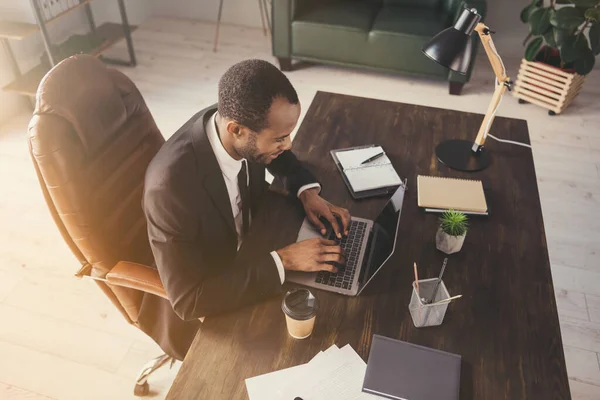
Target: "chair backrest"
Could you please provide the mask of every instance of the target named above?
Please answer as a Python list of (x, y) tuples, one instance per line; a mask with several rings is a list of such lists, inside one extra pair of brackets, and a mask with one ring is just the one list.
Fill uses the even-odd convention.
[[(151, 265), (153, 260), (147, 237), (146, 223), (141, 204), (145, 171), (148, 165), (164, 141), (140, 93), (130, 79), (117, 70), (108, 68), (95, 57), (79, 55), (64, 60), (47, 73), (37, 90), (35, 110), (28, 131), (29, 149), (48, 207), (64, 239), (81, 264), (85, 275), (103, 278), (118, 261), (130, 261)], [(136, 322), (143, 293), (135, 290), (110, 286), (98, 281), (100, 287), (131, 322)]]

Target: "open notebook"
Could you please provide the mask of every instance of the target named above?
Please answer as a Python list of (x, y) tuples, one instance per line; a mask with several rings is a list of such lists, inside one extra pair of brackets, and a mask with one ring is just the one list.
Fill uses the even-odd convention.
[(432, 212), (449, 210), (450, 209), (470, 214), (480, 214), (487, 215), (488, 208), (481, 180), (473, 180), (426, 176), (419, 175), (417, 178), (418, 196), (418, 206), (424, 208), (428, 211)]
[[(345, 178), (346, 183), (354, 193), (370, 191), (377, 189), (397, 188), (402, 182), (400, 177), (399, 177), (389, 159), (381, 146), (362, 147), (336, 150), (331, 152), (332, 156)], [(383, 152), (382, 156), (370, 162), (361, 164), (366, 160)]]

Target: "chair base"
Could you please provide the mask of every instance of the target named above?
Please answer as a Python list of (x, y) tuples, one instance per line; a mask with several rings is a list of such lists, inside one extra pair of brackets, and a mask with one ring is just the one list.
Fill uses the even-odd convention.
[(144, 365), (141, 371), (136, 379), (136, 384), (134, 390), (134, 395), (140, 397), (145, 396), (149, 394), (149, 385), (147, 381), (149, 376), (155, 371), (163, 366), (168, 362), (170, 362), (170, 366), (171, 368), (176, 360), (170, 356), (166, 354), (164, 354), (150, 361)]
[(134, 389), (134, 395), (138, 397), (143, 397), (148, 395), (149, 393), (149, 384), (146, 382), (142, 383), (144, 384), (136, 384), (135, 388)]

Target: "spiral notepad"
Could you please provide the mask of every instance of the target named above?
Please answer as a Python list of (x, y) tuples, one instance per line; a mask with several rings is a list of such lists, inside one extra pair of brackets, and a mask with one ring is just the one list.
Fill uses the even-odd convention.
[(478, 180), (473, 180), (425, 176), (418, 175), (417, 179), (418, 195), (418, 206), (428, 209), (448, 210), (449, 209), (466, 212), (486, 214), (488, 210), (487, 204), (484, 193), (482, 182)]
[[(381, 146), (370, 146), (368, 147), (338, 150), (333, 155), (337, 160), (353, 191), (359, 192), (389, 187), (398, 187), (402, 182)], [(382, 156), (371, 162), (364, 164), (362, 162), (380, 153), (384, 153)]]

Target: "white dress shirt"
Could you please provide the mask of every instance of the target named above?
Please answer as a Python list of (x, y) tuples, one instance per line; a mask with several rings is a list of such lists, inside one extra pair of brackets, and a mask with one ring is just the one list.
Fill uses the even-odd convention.
[[(242, 163), (246, 163), (247, 179), (247, 184), (249, 187), (249, 171), (246, 159), (236, 160), (230, 156), (223, 146), (218, 133), (216, 122), (216, 112), (210, 118), (205, 129), (207, 136), (224, 178), (230, 201), (232, 212), (234, 219), (238, 242), (237, 247), (239, 251), (243, 238), (242, 233), (243, 226), (241, 198), (238, 183), (238, 176), (242, 167)], [(277, 252), (274, 251), (270, 253), (273, 258), (279, 273), (281, 283), (283, 284), (285, 277), (284, 266)], [(316, 188), (321, 188), (318, 183), (312, 183), (301, 187), (298, 191), (297, 196), (307, 189)], [(251, 215), (248, 220), (251, 222)]]

